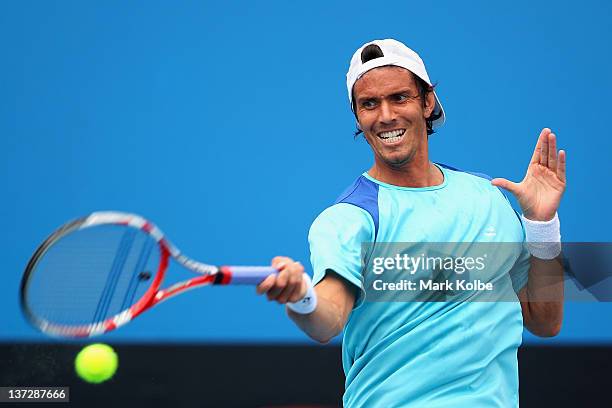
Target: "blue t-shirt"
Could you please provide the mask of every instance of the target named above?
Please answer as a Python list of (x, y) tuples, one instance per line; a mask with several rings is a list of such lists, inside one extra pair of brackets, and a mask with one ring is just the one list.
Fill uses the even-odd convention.
[(517, 348), (521, 345), (523, 323), (521, 308), (515, 293), (526, 284), (529, 265), (529, 255), (521, 244), (518, 251), (506, 251), (493, 278), (497, 285), (509, 287), (515, 301), (493, 302), (381, 302), (369, 301), (364, 286), (368, 280), (367, 253), (362, 253), (362, 243), (425, 242), (524, 242), (524, 234), (521, 222), (505, 197), (487, 178), (439, 165), (444, 177), (443, 184), (422, 188), (406, 188), (383, 183), (364, 173), (334, 204), (319, 215), (310, 229), (309, 239), (315, 284), (321, 281), (328, 270), (332, 270), (357, 287), (357, 299), (344, 330), (343, 345), (343, 365), (346, 377), (346, 387), (343, 399), (345, 407), (467, 407), (518, 406), (518, 375)]

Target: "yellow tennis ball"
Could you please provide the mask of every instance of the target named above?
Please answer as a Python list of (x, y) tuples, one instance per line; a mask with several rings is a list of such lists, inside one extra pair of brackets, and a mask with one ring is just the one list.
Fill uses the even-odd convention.
[(98, 343), (83, 348), (77, 355), (75, 361), (75, 370), (79, 377), (88, 382), (93, 383), (100, 383), (106, 381), (114, 375), (118, 366), (118, 357), (114, 350), (109, 345)]

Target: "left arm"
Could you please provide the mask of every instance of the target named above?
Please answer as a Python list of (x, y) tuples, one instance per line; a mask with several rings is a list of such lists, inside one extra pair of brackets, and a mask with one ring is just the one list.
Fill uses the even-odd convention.
[[(499, 178), (492, 180), (492, 184), (510, 191), (517, 199), (527, 221), (546, 222), (553, 220), (557, 212), (561, 198), (566, 186), (566, 153), (562, 150), (557, 152), (555, 135), (546, 127), (541, 132), (525, 177), (520, 183), (515, 183), (505, 179)], [(559, 333), (561, 327), (563, 315), (563, 267), (560, 254), (553, 259), (543, 259), (531, 256), (528, 283), (519, 291), (518, 296), (521, 303), (524, 324), (533, 334), (544, 337), (554, 336)], [(543, 241), (543, 245), (552, 244)]]
[(563, 318), (563, 304), (564, 288), (563, 269), (561, 257), (550, 260), (544, 260), (531, 256), (528, 283), (518, 292), (518, 297), (521, 303), (524, 325), (534, 334), (541, 337), (550, 337), (555, 336), (560, 332)]

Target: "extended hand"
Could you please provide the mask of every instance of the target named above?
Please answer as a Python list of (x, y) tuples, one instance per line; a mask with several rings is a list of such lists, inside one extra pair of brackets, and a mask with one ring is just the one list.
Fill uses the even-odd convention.
[(296, 302), (303, 298), (307, 292), (308, 286), (306, 280), (303, 278), (304, 274), (304, 267), (299, 263), (290, 258), (278, 256), (272, 260), (272, 266), (280, 271), (278, 274), (274, 274), (269, 276), (257, 286), (257, 294), (266, 294), (269, 300), (274, 300), (282, 304), (289, 302)]
[(492, 184), (510, 191), (517, 199), (526, 218), (536, 221), (547, 221), (553, 218), (559, 206), (561, 198), (566, 186), (566, 155), (564, 150), (556, 151), (556, 138), (549, 128), (544, 128), (541, 132), (524, 179), (518, 184), (502, 178), (492, 179)]

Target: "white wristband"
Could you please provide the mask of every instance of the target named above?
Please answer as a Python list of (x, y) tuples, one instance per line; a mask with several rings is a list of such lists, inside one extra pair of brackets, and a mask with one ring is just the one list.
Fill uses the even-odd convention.
[(556, 212), (554, 218), (548, 221), (533, 221), (521, 216), (524, 225), (528, 249), (531, 255), (539, 259), (550, 260), (556, 258), (561, 252), (560, 221)]
[(304, 297), (300, 300), (296, 302), (292, 303), (286, 303), (287, 307), (293, 311), (300, 314), (307, 314), (311, 313), (316, 309), (317, 303), (317, 297), (311, 280), (308, 274), (304, 273), (303, 278), (307, 284), (307, 291)]

